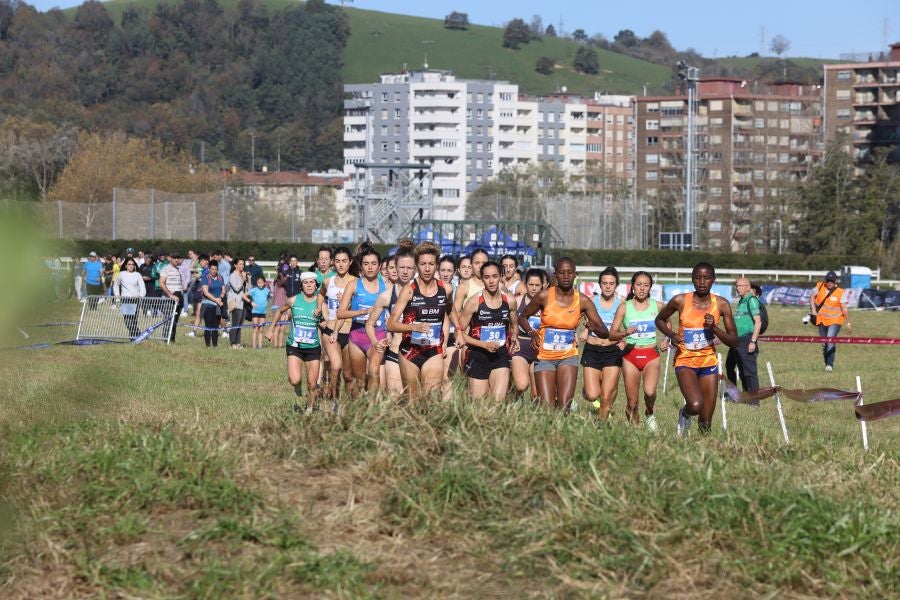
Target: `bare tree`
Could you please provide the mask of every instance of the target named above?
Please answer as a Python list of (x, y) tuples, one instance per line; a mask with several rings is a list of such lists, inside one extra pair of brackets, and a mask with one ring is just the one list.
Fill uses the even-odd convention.
[(778, 34), (771, 39), (770, 46), (770, 50), (780, 57), (780, 56), (790, 48), (791, 43), (789, 39), (782, 35)]

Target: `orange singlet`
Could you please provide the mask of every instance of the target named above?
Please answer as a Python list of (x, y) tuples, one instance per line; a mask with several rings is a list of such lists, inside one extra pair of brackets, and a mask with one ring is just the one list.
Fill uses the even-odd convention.
[(710, 293), (711, 304), (708, 310), (704, 311), (696, 309), (693, 305), (694, 292), (684, 294), (684, 307), (679, 317), (679, 335), (683, 341), (678, 345), (675, 363), (676, 367), (704, 368), (717, 366), (717, 359), (714, 347), (714, 336), (710, 330), (704, 330), (704, 318), (707, 313), (713, 315), (717, 325), (721, 317), (717, 303), (716, 295)]
[(541, 310), (541, 324), (538, 336), (540, 343), (537, 355), (537, 360), (563, 360), (577, 355), (578, 351), (575, 345), (575, 331), (579, 323), (581, 315), (580, 306), (580, 295), (577, 289), (573, 289), (574, 293), (573, 303), (566, 307), (560, 306), (556, 300), (556, 286), (549, 288), (546, 306)]

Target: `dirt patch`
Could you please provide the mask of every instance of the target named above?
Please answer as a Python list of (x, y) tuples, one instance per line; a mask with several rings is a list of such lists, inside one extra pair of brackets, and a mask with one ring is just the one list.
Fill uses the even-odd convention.
[(274, 504), (297, 511), (311, 540), (320, 552), (327, 553), (342, 549), (375, 565), (375, 571), (369, 578), (381, 583), (393, 593), (411, 597), (429, 596), (479, 598), (488, 597), (499, 598), (540, 594), (532, 581), (526, 585), (508, 580), (502, 569), (502, 559), (479, 551), (483, 545), (477, 536), (452, 538), (421, 534), (411, 535), (390, 525), (383, 517), (382, 503), (389, 491), (385, 484), (375, 481), (360, 469), (349, 468), (338, 471), (311, 469), (289, 461), (279, 461), (252, 468), (248, 473), (256, 487)]

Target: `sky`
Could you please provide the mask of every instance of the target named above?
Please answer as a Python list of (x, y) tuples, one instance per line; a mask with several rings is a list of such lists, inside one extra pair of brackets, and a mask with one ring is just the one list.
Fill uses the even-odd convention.
[[(631, 29), (642, 38), (657, 29), (664, 31), (675, 48), (681, 50), (691, 47), (710, 58), (735, 55), (742, 56), (755, 52), (769, 54), (770, 39), (779, 34), (791, 41), (787, 55), (795, 57), (839, 58), (840, 54), (877, 52), (883, 49), (885, 21), (887, 17), (887, 45), (900, 40), (900, 0), (752, 0), (748, 2), (735, 2), (731, 0), (689, 0), (680, 2), (657, 0), (620, 0), (613, 2), (605, 0), (461, 0), (351, 0), (346, 5), (365, 9), (440, 18), (453, 11), (468, 12), (470, 23), (499, 26), (516, 16), (530, 22), (533, 15), (541, 15), (545, 26), (551, 23), (558, 29), (561, 20), (566, 32), (582, 27), (588, 34), (602, 33), (611, 40), (620, 29)], [(56, 6), (63, 8), (80, 4), (79, 0), (24, 0), (43, 11)], [(327, 0), (335, 5), (340, 0)]]

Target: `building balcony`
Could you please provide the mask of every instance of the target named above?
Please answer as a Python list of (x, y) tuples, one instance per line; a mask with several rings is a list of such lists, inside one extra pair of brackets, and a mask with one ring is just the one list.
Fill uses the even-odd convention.
[(345, 132), (343, 138), (344, 142), (359, 142), (366, 143), (366, 130), (361, 130), (359, 131), (355, 131)]

